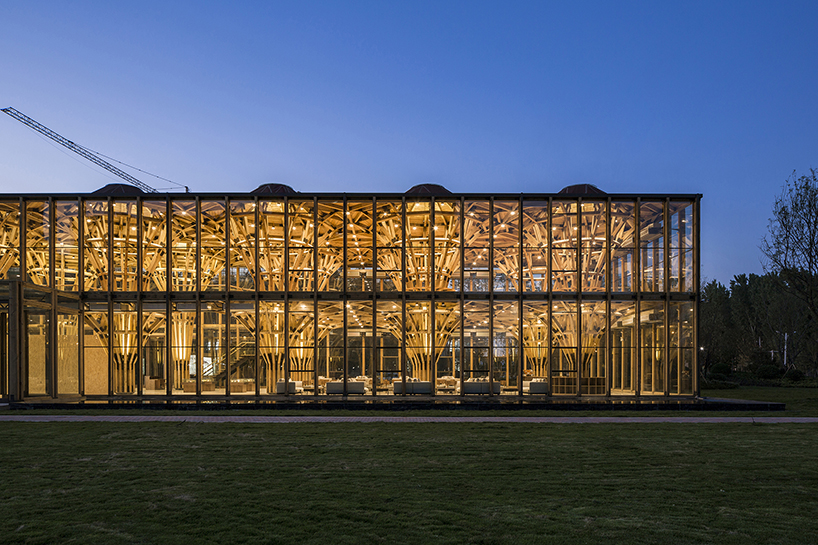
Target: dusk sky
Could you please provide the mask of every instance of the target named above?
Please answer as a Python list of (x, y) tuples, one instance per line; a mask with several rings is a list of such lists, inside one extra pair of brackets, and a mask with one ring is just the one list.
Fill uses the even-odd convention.
[[(200, 191), (251, 191), (262, 183), (279, 182), (305, 192), (402, 192), (419, 183), (439, 183), (454, 192), (556, 192), (570, 184), (591, 183), (610, 193), (702, 193), (702, 276), (726, 283), (737, 273), (763, 272), (758, 247), (784, 180), (795, 170), (801, 175), (818, 166), (818, 2), (444, 2), (350, 2), (0, 1), (0, 107), (14, 107), (79, 144)], [(48, 140), (4, 114), (0, 118), (0, 193), (90, 192), (118, 179)], [(167, 182), (129, 171), (152, 187), (171, 188)]]

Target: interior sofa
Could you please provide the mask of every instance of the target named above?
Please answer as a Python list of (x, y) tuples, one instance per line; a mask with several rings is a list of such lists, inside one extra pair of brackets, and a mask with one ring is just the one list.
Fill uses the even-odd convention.
[[(287, 389), (289, 394), (296, 394), (304, 392), (303, 385), (303, 381), (296, 381), (290, 380)], [(284, 379), (279, 379), (275, 385), (275, 394), (285, 394), (285, 383)]]
[[(424, 394), (428, 395), (432, 394), (432, 381), (421, 381), (415, 378), (407, 378), (405, 385), (406, 387), (405, 394)], [(401, 379), (395, 379), (393, 383), (394, 395), (402, 395), (404, 392), (404, 384)]]
[(499, 395), (501, 392), (501, 386), (500, 382), (496, 382), (490, 383), (487, 378), (475, 379), (477, 378), (470, 378), (463, 383), (462, 392), (464, 394), (487, 394), (490, 392), (490, 386), (492, 386), (491, 391), (494, 395)]
[[(347, 382), (347, 394), (363, 394), (367, 393), (366, 384), (364, 381), (357, 381), (351, 380)], [(326, 394), (344, 394), (344, 382), (340, 380), (336, 381), (326, 382), (325, 389)]]
[[(528, 384), (527, 393), (534, 395), (539, 394), (549, 394), (549, 385), (546, 378), (533, 378)], [(524, 392), (526, 392), (526, 382), (524, 382)]]

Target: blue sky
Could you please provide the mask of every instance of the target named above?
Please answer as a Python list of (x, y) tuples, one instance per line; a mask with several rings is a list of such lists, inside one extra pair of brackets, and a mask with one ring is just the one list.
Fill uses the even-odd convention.
[[(761, 271), (759, 241), (764, 236), (774, 197), (793, 170), (803, 173), (818, 165), (818, 45), (814, 33), (818, 2), (304, 2), (150, 2), (0, 1), (0, 105), (14, 107), (78, 143), (200, 191), (249, 191), (266, 182), (286, 183), (301, 191), (403, 191), (418, 183), (440, 183), (455, 192), (555, 192), (569, 184), (592, 183), (611, 193), (702, 193), (702, 274), (726, 283), (737, 273)], [(90, 192), (116, 179), (48, 141), (5, 115), (0, 118), (0, 192)], [(165, 182), (137, 175), (151, 186), (168, 187)]]

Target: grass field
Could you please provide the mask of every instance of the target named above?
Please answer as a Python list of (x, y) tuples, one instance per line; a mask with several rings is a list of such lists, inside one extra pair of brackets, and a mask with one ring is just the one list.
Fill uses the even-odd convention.
[[(818, 533), (818, 463), (818, 434), (815, 425), (666, 424), (598, 425), (474, 424), (220, 424), (110, 423), (50, 424), (0, 423), (0, 542), (5, 543), (581, 543), (810, 543)], [(702, 392), (707, 396), (786, 402), (788, 411), (772, 415), (818, 416), (818, 390), (805, 388), (743, 388)], [(664, 414), (691, 416), (715, 414), (696, 412), (628, 412), (482, 411), (478, 414), (649, 416)], [(466, 416), (474, 412), (437, 410), (402, 413)], [(284, 414), (278, 411), (233, 411), (229, 414)], [(361, 411), (345, 411), (331, 414), (368, 414)], [(99, 410), (92, 413), (117, 414), (121, 411)], [(766, 413), (716, 413), (735, 415)]]
[(818, 534), (818, 435), (816, 425), (690, 424), (573, 425), (372, 423), (364, 424), (112, 424), (108, 423), (48, 424), (0, 423), (0, 499), (0, 540), (4, 543), (655, 543), (811, 543)]

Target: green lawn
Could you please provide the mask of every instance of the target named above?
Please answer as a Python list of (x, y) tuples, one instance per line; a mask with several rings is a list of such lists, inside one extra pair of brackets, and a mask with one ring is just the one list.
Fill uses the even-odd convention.
[(784, 414), (791, 416), (818, 416), (818, 388), (774, 387), (757, 387), (743, 386), (735, 389), (711, 390), (702, 391), (702, 396), (717, 398), (740, 399), (762, 401), (781, 402), (786, 404), (786, 413), (769, 413), (779, 415)]
[(0, 499), (0, 540), (4, 543), (575, 543), (806, 543), (818, 536), (818, 464), (818, 429), (813, 425), (693, 424), (538, 425), (534, 424), (220, 424), (0, 423)]

